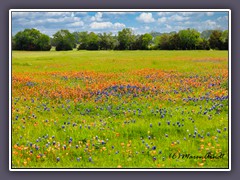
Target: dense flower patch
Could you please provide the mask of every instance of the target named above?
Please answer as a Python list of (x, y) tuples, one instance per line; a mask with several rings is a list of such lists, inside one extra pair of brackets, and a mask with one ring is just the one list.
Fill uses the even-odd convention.
[[(13, 73), (12, 80), (12, 167), (74, 167), (83, 168), (94, 167), (129, 168), (133, 167), (162, 168), (169, 167), (173, 168), (186, 167), (227, 167), (228, 159), (228, 71), (223, 69), (205, 74), (184, 73), (173, 71), (165, 71), (153, 69), (143, 69), (124, 72), (73, 71), (57, 72)], [(203, 157), (195, 159), (182, 158), (184, 154), (190, 154)], [(217, 156), (225, 154), (222, 159), (208, 158), (207, 153)], [(175, 153), (176, 157), (171, 155)]]

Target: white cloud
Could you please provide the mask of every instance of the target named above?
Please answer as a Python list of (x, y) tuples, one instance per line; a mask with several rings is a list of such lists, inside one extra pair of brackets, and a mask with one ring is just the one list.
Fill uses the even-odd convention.
[(32, 14), (30, 13), (32, 12), (12, 12), (12, 16), (15, 17), (26, 17)]
[(129, 27), (132, 31), (136, 31), (140, 28), (133, 27)]
[(206, 24), (208, 26), (213, 27), (217, 25), (218, 24), (214, 21), (208, 20), (203, 23)]
[(226, 22), (227, 20), (228, 22), (228, 16), (225, 16), (217, 18), (217, 21), (221, 22), (222, 21)]
[(80, 21), (76, 22), (74, 22), (70, 24), (67, 25), (71, 27), (77, 27), (85, 25), (84, 24), (84, 22)]
[(125, 24), (119, 23), (114, 23), (113, 25), (115, 29), (120, 29), (125, 27)]
[(56, 24), (60, 24), (65, 23), (63, 24), (68, 25), (68, 23), (81, 22), (82, 22), (80, 18), (78, 17), (73, 17), (69, 16), (71, 17), (48, 17), (36, 19), (35, 17), (35, 19), (27, 20), (25, 19), (24, 21), (21, 17), (21, 22), (19, 22), (23, 25), (27, 25), (31, 26), (36, 25), (42, 25), (51, 23), (51, 25)]
[[(65, 20), (65, 18), (47, 18), (49, 19), (36, 20), (37, 23), (47, 23), (45, 22), (55, 23), (64, 22)], [(33, 22), (34, 24), (34, 21)]]
[(132, 30), (135, 35), (142, 35), (146, 33), (149, 33), (152, 29), (153, 31), (153, 28), (148, 26), (143, 26), (139, 28), (137, 28), (131, 27), (130, 29)]
[(184, 16), (190, 16), (194, 14), (194, 12), (180, 12), (177, 14)]
[(135, 12), (102, 12), (105, 14), (116, 15), (120, 15), (131, 14), (135, 14)]
[(111, 28), (116, 29), (120, 29), (125, 27), (125, 25), (121, 23), (114, 23), (114, 24), (110, 22), (94, 22), (90, 24), (90, 28), (93, 29), (107, 29)]
[(171, 16), (169, 19), (173, 21), (182, 21), (187, 20), (190, 18), (188, 17), (180, 16), (176, 14), (176, 15)]
[(111, 22), (94, 22), (90, 24), (90, 27), (93, 29), (104, 29), (109, 28), (113, 25), (112, 24)]
[(172, 29), (172, 26), (171, 26), (167, 24), (166, 25), (167, 30), (168, 29)]
[(182, 24), (186, 25), (190, 25), (195, 23), (193, 22), (187, 21)]
[(88, 13), (86, 12), (74, 12), (75, 15), (86, 15)]
[(206, 15), (209, 16), (215, 15), (214, 14), (214, 12), (206, 12)]
[(49, 22), (56, 23), (63, 22), (67, 23), (72, 22), (78, 22), (82, 20), (78, 17), (64, 17), (62, 18), (53, 18), (43, 19), (40, 21), (45, 22)]
[(15, 17), (23, 17), (34, 18), (39, 17), (37, 18), (48, 17), (73, 17), (74, 13), (73, 15), (73, 12), (12, 12), (14, 18)]
[(145, 30), (149, 30), (151, 28), (149, 26), (145, 26), (144, 28)]
[(91, 17), (91, 20), (94, 21), (102, 21), (103, 19), (102, 18), (102, 14), (103, 16), (102, 12), (98, 12), (94, 15), (96, 16)]
[(141, 13), (140, 16), (139, 15), (136, 19), (139, 21), (141, 21), (145, 23), (151, 23), (155, 21), (155, 20), (152, 15), (152, 13)]
[(169, 15), (175, 13), (173, 12), (158, 12), (157, 14), (160, 16), (164, 16)]
[(205, 20), (207, 21), (204, 21), (200, 24), (202, 25), (200, 25), (196, 28), (201, 31), (205, 30), (214, 29), (222, 29), (222, 28), (217, 22), (209, 20)]
[(174, 31), (179, 31), (187, 28), (184, 28), (186, 27), (181, 26), (174, 26)]
[(161, 23), (162, 23), (166, 22), (167, 18), (165, 17), (161, 17), (163, 18), (158, 18), (158, 22)]
[(53, 17), (51, 16), (71, 16), (72, 13), (70, 12), (46, 12), (42, 15)]

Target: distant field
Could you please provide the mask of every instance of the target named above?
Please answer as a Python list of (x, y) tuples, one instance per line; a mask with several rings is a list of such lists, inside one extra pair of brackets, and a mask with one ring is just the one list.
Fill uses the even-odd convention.
[(45, 52), (12, 51), (12, 168), (18, 168), (152, 168), (228, 168), (228, 51), (78, 51), (74, 50), (61, 52), (51, 51)]
[(183, 72), (188, 72), (192, 71), (198, 73), (204, 73), (208, 71), (208, 68), (212, 68), (217, 69), (221, 67), (227, 68), (228, 51), (67, 51), (59, 52), (55, 51), (45, 52), (39, 52), (13, 51), (13, 68), (14, 72), (59, 71), (68, 71), (91, 70), (101, 72), (123, 72), (131, 70), (146, 68), (155, 68), (163, 70), (171, 70)]

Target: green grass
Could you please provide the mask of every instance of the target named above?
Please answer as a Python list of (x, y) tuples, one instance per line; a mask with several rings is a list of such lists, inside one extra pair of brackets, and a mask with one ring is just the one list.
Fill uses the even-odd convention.
[[(59, 52), (55, 51), (45, 52), (39, 52), (13, 51), (13, 72), (59, 71), (90, 70), (106, 72), (123, 72), (134, 69), (151, 68), (155, 68), (165, 70), (171, 70), (183, 72), (187, 72), (191, 71), (200, 73), (205, 72), (210, 68), (218, 68), (217, 66), (222, 66), (227, 67), (227, 61), (228, 55), (227, 51), (77, 51), (65, 51)], [(26, 63), (30, 67), (25, 67)], [(20, 67), (24, 65), (24, 68)]]
[[(12, 51), (12, 73), (13, 77), (12, 88), (13, 93), (12, 101), (12, 168), (116, 168), (120, 166), (124, 168), (228, 168), (228, 98), (216, 99), (216, 96), (223, 97), (228, 96), (228, 51), (78, 51), (74, 50), (61, 52), (52, 51), (48, 52), (36, 52)], [(176, 153), (177, 156), (187, 154), (194, 156), (204, 156), (208, 153), (219, 156), (221, 151), (224, 155), (223, 158), (217, 159), (170, 158), (170, 155)], [(186, 101), (187, 97), (199, 99)], [(88, 162), (91, 156), (93, 162)], [(34, 144), (41, 148), (34, 148)], [(62, 148), (66, 144), (66, 151)], [(111, 87), (118, 86), (115, 90)], [(70, 136), (73, 140), (69, 143)], [(52, 145), (54, 140), (57, 145)], [(193, 137), (195, 131), (197, 137)], [(103, 93), (98, 95), (98, 91)], [(107, 143), (102, 144), (102, 140)], [(156, 145), (156, 150), (152, 149)], [(34, 153), (29, 153), (31, 149)], [(55, 160), (59, 157), (60, 161)]]

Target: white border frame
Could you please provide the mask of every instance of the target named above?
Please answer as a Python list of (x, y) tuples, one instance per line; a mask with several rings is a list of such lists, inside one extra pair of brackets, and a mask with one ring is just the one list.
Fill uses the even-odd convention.
[[(9, 12), (9, 171), (231, 171), (231, 10), (229, 9), (10, 9)], [(33, 11), (44, 12), (60, 12), (58, 11), (67, 12), (123, 12), (159, 12), (157, 11), (166, 12), (170, 11), (175, 12), (193, 12), (197, 11), (206, 12), (228, 12), (229, 38), (228, 60), (229, 80), (228, 79), (229, 84), (228, 91), (229, 101), (229, 105), (228, 109), (229, 114), (228, 118), (229, 122), (229, 139), (228, 137), (229, 143), (229, 161), (228, 159), (229, 165), (229, 169), (213, 169), (215, 168), (204, 169), (198, 168), (200, 169), (166, 169), (162, 168), (156, 169), (145, 169), (141, 168), (137, 169), (123, 169), (125, 168), (117, 169), (119, 168), (114, 169), (110, 169), (106, 168), (102, 169), (101, 168), (97, 169), (69, 169), (65, 168), (65, 169), (61, 168), (57, 169), (47, 169), (42, 168), (36, 169), (25, 169), (23, 168), (19, 169), (15, 169), (11, 167), (12, 161), (11, 163), (12, 155), (11, 149), (12, 139), (11, 131), (12, 127), (12, 111), (11, 113), (12, 105), (12, 49), (11, 45), (12, 43), (11, 39), (12, 34), (11, 29), (12, 31), (12, 12), (35, 12)]]

